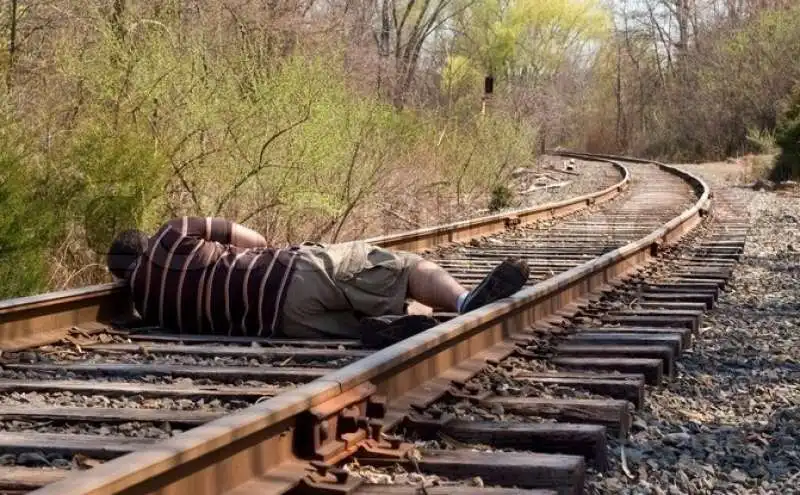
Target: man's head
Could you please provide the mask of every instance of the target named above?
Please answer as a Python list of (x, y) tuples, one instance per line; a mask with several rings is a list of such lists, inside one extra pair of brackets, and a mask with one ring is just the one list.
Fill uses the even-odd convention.
[(121, 232), (112, 243), (107, 256), (107, 263), (109, 271), (118, 279), (127, 279), (134, 264), (139, 257), (146, 252), (148, 245), (148, 237), (144, 232), (134, 229)]

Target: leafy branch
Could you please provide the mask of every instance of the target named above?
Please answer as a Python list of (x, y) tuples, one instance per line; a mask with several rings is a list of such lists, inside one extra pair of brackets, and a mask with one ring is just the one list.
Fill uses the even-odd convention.
[(245, 184), (252, 178), (271, 165), (265, 158), (265, 152), (277, 139), (308, 121), (311, 115), (311, 102), (309, 101), (305, 107), (303, 115), (300, 119), (277, 131), (268, 138), (266, 140), (260, 148), (258, 160), (245, 174), (236, 181), (230, 189), (221, 196), (216, 205), (214, 215), (219, 215), (228, 203)]

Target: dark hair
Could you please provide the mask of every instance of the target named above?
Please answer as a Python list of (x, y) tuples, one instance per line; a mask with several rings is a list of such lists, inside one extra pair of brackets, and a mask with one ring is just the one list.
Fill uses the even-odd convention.
[(122, 232), (115, 238), (110, 247), (107, 257), (107, 263), (109, 271), (116, 277), (120, 279), (125, 279), (132, 264), (136, 261), (138, 257), (146, 252), (148, 244), (148, 236), (143, 232), (135, 229), (131, 229)]

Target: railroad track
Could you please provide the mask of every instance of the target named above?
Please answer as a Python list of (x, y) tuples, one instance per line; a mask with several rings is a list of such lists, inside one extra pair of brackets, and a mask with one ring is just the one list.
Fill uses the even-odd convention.
[[(445, 476), (452, 484), (427, 493), (581, 493), (586, 475), (609, 468), (607, 442), (628, 435), (631, 408), (643, 406), (645, 385), (656, 386), (674, 375), (676, 362), (702, 324), (702, 313), (713, 306), (743, 246), (747, 226), (726, 198), (716, 198), (711, 211), (706, 184), (687, 173), (640, 161), (572, 154), (576, 157), (610, 161), (622, 171), (622, 182), (594, 194), (552, 205), (372, 240), (384, 246), (425, 252), (467, 285), (475, 284), (497, 260), (509, 255), (524, 256), (532, 268), (531, 286), (513, 297), (462, 316), (439, 314), (442, 325), (377, 353), (365, 350), (355, 341), (290, 341), (204, 336), (177, 336), (146, 328), (109, 330), (109, 320), (127, 311), (123, 289), (111, 285), (0, 303), (0, 342), (3, 346), (0, 413), (0, 492), (4, 493), (74, 494), (147, 493), (241, 494), (256, 493), (416, 493), (426, 476)], [(386, 479), (400, 465), (405, 471), (391, 488), (364, 481)]]

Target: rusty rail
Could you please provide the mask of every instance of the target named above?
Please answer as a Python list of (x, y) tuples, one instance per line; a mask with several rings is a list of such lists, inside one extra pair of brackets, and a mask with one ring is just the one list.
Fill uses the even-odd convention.
[[(196, 495), (231, 493), (280, 493), (292, 487), (306, 474), (305, 463), (296, 456), (313, 433), (307, 429), (313, 419), (370, 399), (395, 401), (406, 393), (436, 378), (447, 378), (460, 363), (472, 358), (508, 355), (508, 345), (503, 342), (513, 329), (525, 327), (625, 275), (651, 258), (660, 246), (671, 244), (699, 223), (710, 202), (710, 190), (700, 178), (658, 163), (664, 169), (685, 178), (696, 188), (700, 197), (692, 207), (647, 236), (520, 292), (513, 296), (452, 320), (381, 351), (297, 389), (199, 427), (147, 449), (130, 454), (33, 492), (42, 495), (80, 495), (159, 493), (192, 493)], [(440, 238), (437, 229), (424, 229), (433, 243)], [(629, 181), (627, 176), (613, 189), (620, 190)], [(610, 193), (610, 189), (593, 195), (597, 198)], [(496, 220), (503, 223), (509, 215), (499, 215)], [(402, 245), (402, 236), (394, 236), (398, 243), (390, 246)], [(585, 158), (591, 155), (558, 153)]]
[[(0, 350), (12, 350), (58, 340), (70, 327), (89, 322), (109, 323), (113, 318), (131, 314), (132, 309), (127, 288), (123, 283), (108, 283), (88, 287), (0, 301)], [(614, 163), (622, 178), (618, 183), (599, 191), (562, 201), (413, 231), (367, 239), (369, 243), (398, 250), (418, 251), (448, 242), (455, 242), (503, 231), (509, 226), (562, 217), (591, 205), (605, 202), (613, 198), (627, 187), (630, 179), (627, 169)]]

